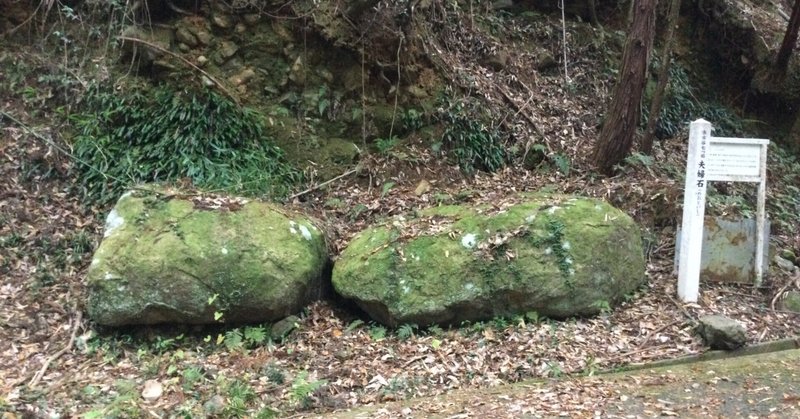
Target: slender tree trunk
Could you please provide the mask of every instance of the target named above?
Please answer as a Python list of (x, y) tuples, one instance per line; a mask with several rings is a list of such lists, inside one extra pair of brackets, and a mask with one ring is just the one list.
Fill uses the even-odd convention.
[(596, 0), (587, 0), (587, 3), (589, 10), (590, 21), (593, 27), (600, 28), (601, 26), (597, 15), (596, 8)]
[(621, 69), (600, 135), (595, 145), (592, 158), (598, 170), (605, 174), (611, 174), (614, 166), (624, 159), (630, 152), (641, 114), (640, 103), (645, 85), (650, 52), (654, 36), (656, 0), (639, 0), (635, 2), (633, 16), (624, 47)]
[(777, 74), (785, 74), (787, 70), (790, 58), (798, 39), (798, 32), (800, 29), (800, 0), (795, 0), (789, 22), (780, 48), (776, 57), (774, 68)]
[(647, 154), (651, 154), (652, 150), (656, 127), (660, 114), (669, 77), (669, 70), (671, 63), (671, 54), (674, 37), (674, 32), (677, 25), (677, 21), (679, 14), (680, 4), (680, 0), (672, 0), (670, 4), (667, 20), (667, 27), (664, 41), (662, 47), (661, 62), (656, 89), (651, 103), (648, 122), (641, 145), (641, 152)]

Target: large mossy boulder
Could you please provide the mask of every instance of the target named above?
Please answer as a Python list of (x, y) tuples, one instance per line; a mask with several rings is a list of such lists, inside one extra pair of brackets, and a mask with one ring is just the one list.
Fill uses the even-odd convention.
[(135, 191), (124, 194), (107, 217), (105, 236), (95, 254), (87, 274), (88, 298), (87, 309), (89, 316), (99, 324), (112, 325), (171, 323), (202, 324), (218, 322), (259, 322), (276, 320), (298, 311), (321, 292), (323, 275), (330, 261), (323, 234), (310, 218), (266, 203), (235, 198), (183, 196), (177, 193)]
[(536, 194), (521, 196), (513, 204), (493, 206), (443, 206), (420, 211), (411, 219), (397, 218), (383, 225), (370, 228), (356, 235), (344, 250), (335, 264), (332, 278), (334, 289), (343, 297), (353, 300), (375, 320), (391, 326), (406, 323), (421, 324), (450, 324), (523, 314), (532, 311), (555, 318), (592, 315), (610, 307), (645, 282), (645, 263), (639, 227), (628, 215), (600, 200), (557, 195)]

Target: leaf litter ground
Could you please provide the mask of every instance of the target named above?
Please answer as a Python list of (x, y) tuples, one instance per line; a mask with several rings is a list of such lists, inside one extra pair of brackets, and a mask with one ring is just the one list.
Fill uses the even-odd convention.
[[(305, 310), (294, 333), (282, 341), (247, 349), (215, 344), (216, 335), (231, 329), (140, 328), (115, 331), (98, 329), (78, 316), (84, 296), (82, 276), (94, 246), (79, 246), (76, 232), (84, 232), (95, 245), (101, 236), (101, 213), (81, 206), (54, 160), (40, 168), (30, 166), (40, 151), (14, 128), (5, 127), (2, 149), (2, 201), (3, 273), (0, 339), (0, 378), (5, 408), (21, 412), (74, 416), (89, 412), (120, 416), (152, 414), (162, 416), (183, 410), (201, 414), (216, 395), (229, 402), (231, 382), (243, 382), (255, 393), (245, 413), (269, 407), (283, 414), (309, 414), (373, 403), (441, 394), (457, 389), (482, 388), (534, 378), (572, 376), (703, 352), (707, 349), (692, 332), (694, 319), (711, 312), (731, 317), (746, 325), (750, 344), (798, 335), (798, 316), (769, 307), (777, 283), (791, 278), (776, 276), (764, 288), (704, 283), (698, 304), (682, 304), (675, 300), (675, 277), (672, 271), (673, 234), (656, 234), (649, 255), (647, 286), (609, 313), (593, 318), (556, 321), (531, 316), (469, 324), (449, 329), (412, 330), (404, 336), (392, 331), (383, 334), (378, 326), (360, 321), (356, 314), (330, 302), (317, 302)], [(546, 184), (564, 191), (581, 191), (610, 198), (623, 195), (629, 212), (637, 212), (636, 194), (658, 190), (659, 180), (644, 170), (625, 177), (590, 181), (582, 177), (542, 176), (516, 169), (466, 180), (452, 170), (454, 180), (430, 179), (437, 193), (414, 194), (416, 180), (406, 181), (393, 174), (398, 186), (387, 193), (365, 184), (367, 173), (309, 197), (301, 206), (322, 211), (333, 196), (347, 203), (345, 208), (367, 208), (356, 215), (343, 210), (331, 225), (339, 247), (364, 224), (431, 204), (432, 195), (501, 206), (511, 191), (535, 190)], [(326, 382), (304, 399), (292, 392), (300, 377), (307, 373), (307, 380)], [(592, 411), (592, 388), (571, 397), (576, 413)], [(150, 403), (140, 396), (147, 380), (159, 381), (164, 393)], [(35, 376), (62, 349), (69, 348), (51, 363), (42, 377)], [(549, 407), (553, 413), (566, 409), (561, 398)], [(199, 378), (189, 383), (186, 370), (199, 370)], [(375, 159), (376, 174), (385, 162)]]
[[(217, 343), (231, 328), (156, 327), (109, 330), (97, 328), (80, 315), (85, 294), (83, 273), (101, 236), (105, 209), (84, 207), (77, 198), (75, 179), (69, 178), (69, 161), (19, 127), (7, 124), (0, 127), (0, 276), (0, 409), (26, 416), (165, 417), (186, 413), (196, 416), (312, 415), (369, 404), (444, 394), (460, 389), (483, 389), (534, 378), (557, 378), (596, 374), (604, 370), (700, 353), (708, 350), (693, 333), (693, 322), (701, 315), (713, 313), (732, 317), (746, 326), (750, 344), (797, 336), (800, 316), (774, 308), (775, 294), (797, 286), (798, 277), (776, 270), (763, 287), (704, 283), (698, 304), (682, 304), (675, 299), (674, 229), (678, 221), (682, 186), (678, 182), (686, 150), (680, 138), (657, 144), (654, 163), (626, 163), (617, 177), (600, 179), (586, 169), (585, 159), (596, 135), (597, 116), (613, 79), (596, 73), (598, 64), (604, 62), (602, 45), (574, 46), (573, 55), (586, 58), (571, 64), (572, 91), (566, 90), (557, 73), (525, 71), (537, 65), (533, 53), (513, 53), (506, 72), (496, 74), (477, 65), (476, 56), (464, 55), (459, 39), (470, 39), (491, 51), (500, 46), (493, 38), (467, 38), (454, 31), (445, 48), (430, 41), (454, 80), (469, 80), (471, 90), (498, 110), (511, 106), (502, 123), (527, 151), (535, 145), (522, 139), (537, 138), (547, 157), (534, 171), (517, 168), (466, 178), (418, 139), (380, 156), (365, 156), (354, 175), (303, 195), (290, 204), (326, 219), (336, 252), (361, 228), (392, 216), (443, 203), (487, 203), (501, 209), (519, 191), (547, 190), (600, 197), (625, 210), (647, 228), (648, 284), (611, 311), (595, 318), (556, 321), (532, 316), (493, 320), (447, 329), (384, 331), (336, 302), (324, 301), (309, 306), (299, 318), (297, 330), (283, 340), (251, 346)], [(438, 405), (482, 416), (500, 411), (517, 414), (592, 416), (605, 408), (597, 401), (620, 397), (600, 382), (565, 379), (544, 391), (533, 385), (524, 393), (537, 403), (535, 413), (516, 401), (516, 394), (500, 394), (461, 409), (452, 400)], [(777, 247), (798, 247), (797, 225), (772, 237)], [(22, 100), (7, 98), (2, 110), (24, 114)], [(736, 213), (738, 209), (719, 205), (716, 213)], [(570, 163), (555, 171), (559, 154)], [(50, 138), (59, 136), (49, 128), (36, 128)], [(525, 27), (518, 30), (547, 33), (547, 28)], [(781, 184), (769, 184), (771, 195), (780, 193)], [(570, 27), (570, 37), (587, 28)], [(560, 51), (554, 39), (548, 49)], [(388, 416), (406, 415), (402, 409)]]

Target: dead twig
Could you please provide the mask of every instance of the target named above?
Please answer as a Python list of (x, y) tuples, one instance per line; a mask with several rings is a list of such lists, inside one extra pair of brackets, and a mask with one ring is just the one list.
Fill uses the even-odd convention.
[(316, 190), (338, 180), (345, 177), (357, 172), (359, 168), (355, 168), (348, 171), (340, 175), (321, 183), (315, 185), (305, 190), (290, 196), (288, 199), (291, 200)]
[(137, 38), (123, 36), (119, 36), (117, 39), (129, 41), (142, 44), (176, 58), (193, 69), (197, 71), (207, 78), (213, 83), (227, 96), (238, 105), (241, 106), (239, 100), (218, 80), (213, 76), (185, 58), (175, 53), (156, 44)]
[(775, 307), (776, 303), (781, 297), (788, 288), (793, 284), (794, 284), (800, 287), (800, 274), (796, 274), (793, 279), (786, 282), (786, 284), (778, 290), (772, 299), (770, 304), (770, 308), (774, 311), (776, 311)]
[(662, 345), (654, 346), (645, 348), (641, 348), (621, 353), (611, 357), (604, 360), (606, 362), (613, 362), (630, 356), (638, 353), (645, 352), (649, 350), (657, 350), (664, 349), (671, 346), (670, 344), (664, 344)]
[(683, 320), (678, 320), (665, 324), (658, 328), (650, 332), (645, 338), (638, 346), (640, 348), (644, 348), (645, 344), (654, 336), (666, 329), (675, 325), (683, 322)]
[(71, 325), (72, 330), (69, 341), (66, 346), (46, 360), (42, 367), (32, 378), (28, 385), (29, 389), (35, 387), (43, 377), (50, 365), (57, 359), (72, 348), (74, 344), (78, 330), (80, 326), (82, 318), (82, 311), (78, 311)]
[(686, 317), (696, 323), (699, 320), (694, 316), (679, 302), (672, 297), (672, 296), (668, 295), (667, 297), (674, 303), (674, 305), (680, 309)]

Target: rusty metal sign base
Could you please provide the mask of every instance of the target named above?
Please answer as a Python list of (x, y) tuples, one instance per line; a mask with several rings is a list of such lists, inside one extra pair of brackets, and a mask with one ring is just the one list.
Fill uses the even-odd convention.
[[(733, 219), (721, 217), (705, 217), (704, 222), (700, 274), (700, 279), (706, 281), (733, 283), (754, 284), (756, 279), (755, 270), (756, 245), (757, 239), (756, 220), (752, 218), (740, 219)], [(769, 219), (765, 224), (763, 256), (765, 254), (765, 260), (763, 265), (765, 275), (768, 265), (767, 261), (770, 226)], [(675, 269), (678, 270), (678, 255), (676, 251), (675, 262)], [(681, 232), (679, 228), (677, 242), (680, 243)]]

